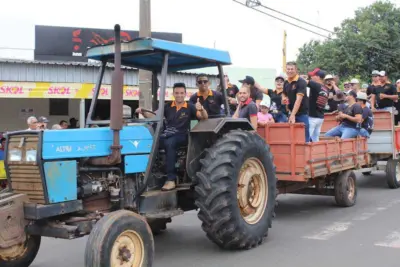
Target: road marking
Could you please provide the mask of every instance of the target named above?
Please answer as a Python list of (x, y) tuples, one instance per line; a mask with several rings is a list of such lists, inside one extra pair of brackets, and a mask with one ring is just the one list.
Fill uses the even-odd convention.
[(350, 222), (334, 222), (334, 223), (322, 229), (322, 231), (314, 233), (313, 235), (309, 236), (304, 236), (302, 237), (308, 239), (321, 240), (327, 240), (340, 233), (345, 231), (349, 229), (349, 227), (353, 224)]
[(374, 216), (375, 215), (377, 214), (375, 213), (362, 213), (362, 214), (353, 218), (352, 220), (359, 221), (367, 220), (368, 219)]
[(377, 246), (385, 247), (394, 248), (400, 249), (400, 230), (396, 231), (395, 231), (388, 235), (384, 241), (375, 243), (374, 245)]

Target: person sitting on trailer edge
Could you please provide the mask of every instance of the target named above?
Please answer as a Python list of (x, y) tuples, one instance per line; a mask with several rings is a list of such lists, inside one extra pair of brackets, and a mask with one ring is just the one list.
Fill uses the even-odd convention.
[(362, 121), (362, 116), (363, 110), (361, 106), (357, 102), (356, 104), (357, 94), (353, 90), (349, 90), (351, 91), (346, 92), (346, 101), (348, 104), (344, 110), (338, 112), (336, 119), (342, 122), (339, 125), (325, 133), (325, 137), (341, 137), (342, 139), (349, 138), (355, 138), (359, 133), (359, 125)]
[(305, 127), (305, 140), (307, 143), (310, 141), (309, 132), (309, 118), (308, 114), (309, 110), (309, 100), (307, 94), (307, 82), (302, 78), (298, 75), (297, 63), (293, 62), (288, 62), (286, 66), (287, 78), (284, 84), (284, 94), (289, 102), (287, 106), (290, 112), (288, 123), (304, 123)]
[[(173, 94), (175, 101), (166, 104), (164, 110), (164, 116), (166, 120), (165, 130), (160, 137), (160, 148), (164, 148), (166, 152), (166, 156), (167, 180), (162, 188), (163, 191), (173, 190), (176, 186), (176, 179), (177, 177), (175, 168), (176, 160), (176, 153), (178, 148), (187, 145), (188, 141), (188, 136), (191, 120), (195, 119), (204, 120), (208, 118), (207, 112), (200, 102), (198, 97), (196, 104), (188, 103), (184, 100), (186, 95), (186, 87), (184, 83), (175, 83), (173, 87)], [(141, 114), (146, 118), (154, 117), (155, 115), (144, 111), (139, 107), (135, 112)]]
[(372, 111), (366, 104), (368, 100), (368, 96), (367, 93), (362, 92), (358, 92), (357, 95), (357, 103), (361, 106), (363, 110), (362, 117), (362, 122), (360, 126), (360, 132), (359, 134), (360, 136), (369, 138), (370, 134), (372, 133), (374, 121), (373, 118), (373, 113)]
[(233, 116), (233, 118), (247, 118), (255, 130), (257, 130), (257, 120), (258, 110), (257, 106), (250, 97), (250, 86), (246, 85), (243, 84), (239, 91), (238, 95), (239, 103), (238, 107), (235, 112)]
[(210, 118), (217, 117), (221, 117), (221, 106), (224, 105), (224, 100), (222, 95), (220, 92), (212, 90), (209, 87), (210, 85), (208, 77), (206, 74), (200, 74), (196, 76), (196, 81), (199, 91), (191, 96), (189, 101), (194, 105), (199, 102), (203, 106), (207, 113)]

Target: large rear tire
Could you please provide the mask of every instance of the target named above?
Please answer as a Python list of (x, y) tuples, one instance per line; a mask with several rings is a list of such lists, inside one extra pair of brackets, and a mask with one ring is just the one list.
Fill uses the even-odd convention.
[(387, 161), (386, 170), (386, 178), (388, 186), (392, 189), (396, 189), (400, 187), (400, 162), (399, 160), (395, 160), (391, 159)]
[(206, 155), (201, 161), (201, 171), (197, 173), (198, 184), (195, 188), (197, 195), (196, 204), (200, 209), (198, 216), (202, 223), (202, 228), (206, 233), (208, 238), (222, 248), (227, 249), (250, 249), (263, 243), (268, 234), (272, 219), (275, 206), (276, 186), (275, 168), (269, 147), (261, 137), (255, 133), (238, 130), (234, 130), (226, 134), (215, 143), (212, 147), (206, 150)]
[(36, 257), (40, 247), (41, 241), (41, 236), (27, 236), (27, 239), (24, 244), (12, 247), (6, 251), (2, 252), (1, 251), (0, 264), (1, 267), (29, 267), (32, 263)]
[(137, 267), (151, 267), (154, 255), (154, 242), (151, 230), (144, 218), (137, 214), (126, 210), (120, 210), (111, 213), (103, 217), (94, 227), (90, 235), (86, 246), (85, 257), (85, 267), (112, 267), (116, 266)]

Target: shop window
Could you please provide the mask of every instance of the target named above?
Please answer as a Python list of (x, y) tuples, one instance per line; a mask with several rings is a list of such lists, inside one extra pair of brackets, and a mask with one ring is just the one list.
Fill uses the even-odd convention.
[(49, 115), (52, 116), (69, 116), (69, 99), (49, 99)]

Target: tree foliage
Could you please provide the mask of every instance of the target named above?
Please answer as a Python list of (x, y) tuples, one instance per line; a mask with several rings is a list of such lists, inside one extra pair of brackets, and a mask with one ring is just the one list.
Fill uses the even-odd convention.
[(357, 76), (364, 80), (369, 80), (372, 70), (386, 70), (392, 79), (400, 79), (400, 9), (390, 2), (382, 1), (378, 1), (367, 7), (356, 10), (354, 18), (350, 18), (343, 21), (340, 26), (334, 29), (335, 34), (325, 41), (317, 41), (313, 40), (303, 45), (299, 50), (297, 61), (299, 67), (302, 72), (310, 71), (316, 67), (320, 68), (344, 78), (351, 78)]

